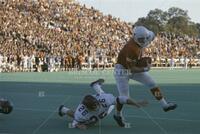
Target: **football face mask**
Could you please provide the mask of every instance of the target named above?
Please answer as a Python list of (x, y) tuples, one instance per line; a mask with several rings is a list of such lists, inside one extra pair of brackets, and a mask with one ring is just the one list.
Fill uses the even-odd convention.
[(147, 47), (150, 43), (152, 41), (153, 41), (155, 36), (153, 32), (151, 31), (150, 31), (144, 27), (142, 26), (136, 26), (133, 30), (133, 38), (136, 43), (141, 47), (143, 48)]

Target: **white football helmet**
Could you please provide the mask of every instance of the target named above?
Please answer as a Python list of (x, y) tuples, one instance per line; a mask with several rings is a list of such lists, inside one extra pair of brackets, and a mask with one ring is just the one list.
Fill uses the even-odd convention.
[(136, 43), (141, 47), (144, 48), (148, 46), (151, 41), (153, 41), (153, 40), (155, 36), (155, 35), (154, 33), (143, 26), (136, 26), (135, 28), (134, 26), (133, 33), (133, 38)]

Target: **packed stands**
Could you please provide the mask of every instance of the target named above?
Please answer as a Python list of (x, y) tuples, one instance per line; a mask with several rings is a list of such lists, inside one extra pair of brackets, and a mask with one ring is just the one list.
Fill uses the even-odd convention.
[[(132, 24), (123, 21), (110, 15), (105, 15), (101, 12), (91, 7), (90, 8), (70, 0), (22, 0), (0, 0), (0, 72), (35, 71), (39, 72), (42, 71), (65, 71), (86, 69), (112, 68), (116, 61), (117, 54), (131, 35)], [(144, 56), (151, 56), (153, 60), (153, 66), (157, 67), (180, 66), (186, 66), (185, 63), (190, 67), (194, 66), (196, 67), (200, 66), (200, 39), (191, 37), (184, 35), (175, 35), (171, 33), (159, 33), (150, 47), (146, 49), (147, 55)]]

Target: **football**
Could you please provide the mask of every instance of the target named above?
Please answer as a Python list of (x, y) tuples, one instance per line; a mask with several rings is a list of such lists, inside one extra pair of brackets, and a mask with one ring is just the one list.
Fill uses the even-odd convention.
[(151, 57), (142, 57), (142, 58), (138, 60), (136, 66), (139, 67), (147, 67), (149, 63), (150, 65), (152, 61)]

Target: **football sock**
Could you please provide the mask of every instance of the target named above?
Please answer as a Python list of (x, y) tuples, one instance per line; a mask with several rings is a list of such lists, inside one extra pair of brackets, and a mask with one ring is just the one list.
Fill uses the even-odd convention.
[(107, 114), (110, 114), (115, 107), (115, 105), (111, 105), (108, 110)]
[(93, 88), (98, 94), (101, 94), (105, 92), (102, 90), (100, 85), (99, 84), (95, 84), (94, 83)]
[(163, 97), (160, 101), (160, 102), (163, 108), (164, 107), (168, 106), (168, 104), (164, 98)]
[(116, 109), (116, 115), (118, 116), (122, 116), (122, 111), (117, 111)]
[(63, 107), (61, 110), (61, 111), (63, 114), (67, 114), (67, 113), (70, 109), (66, 107)]

